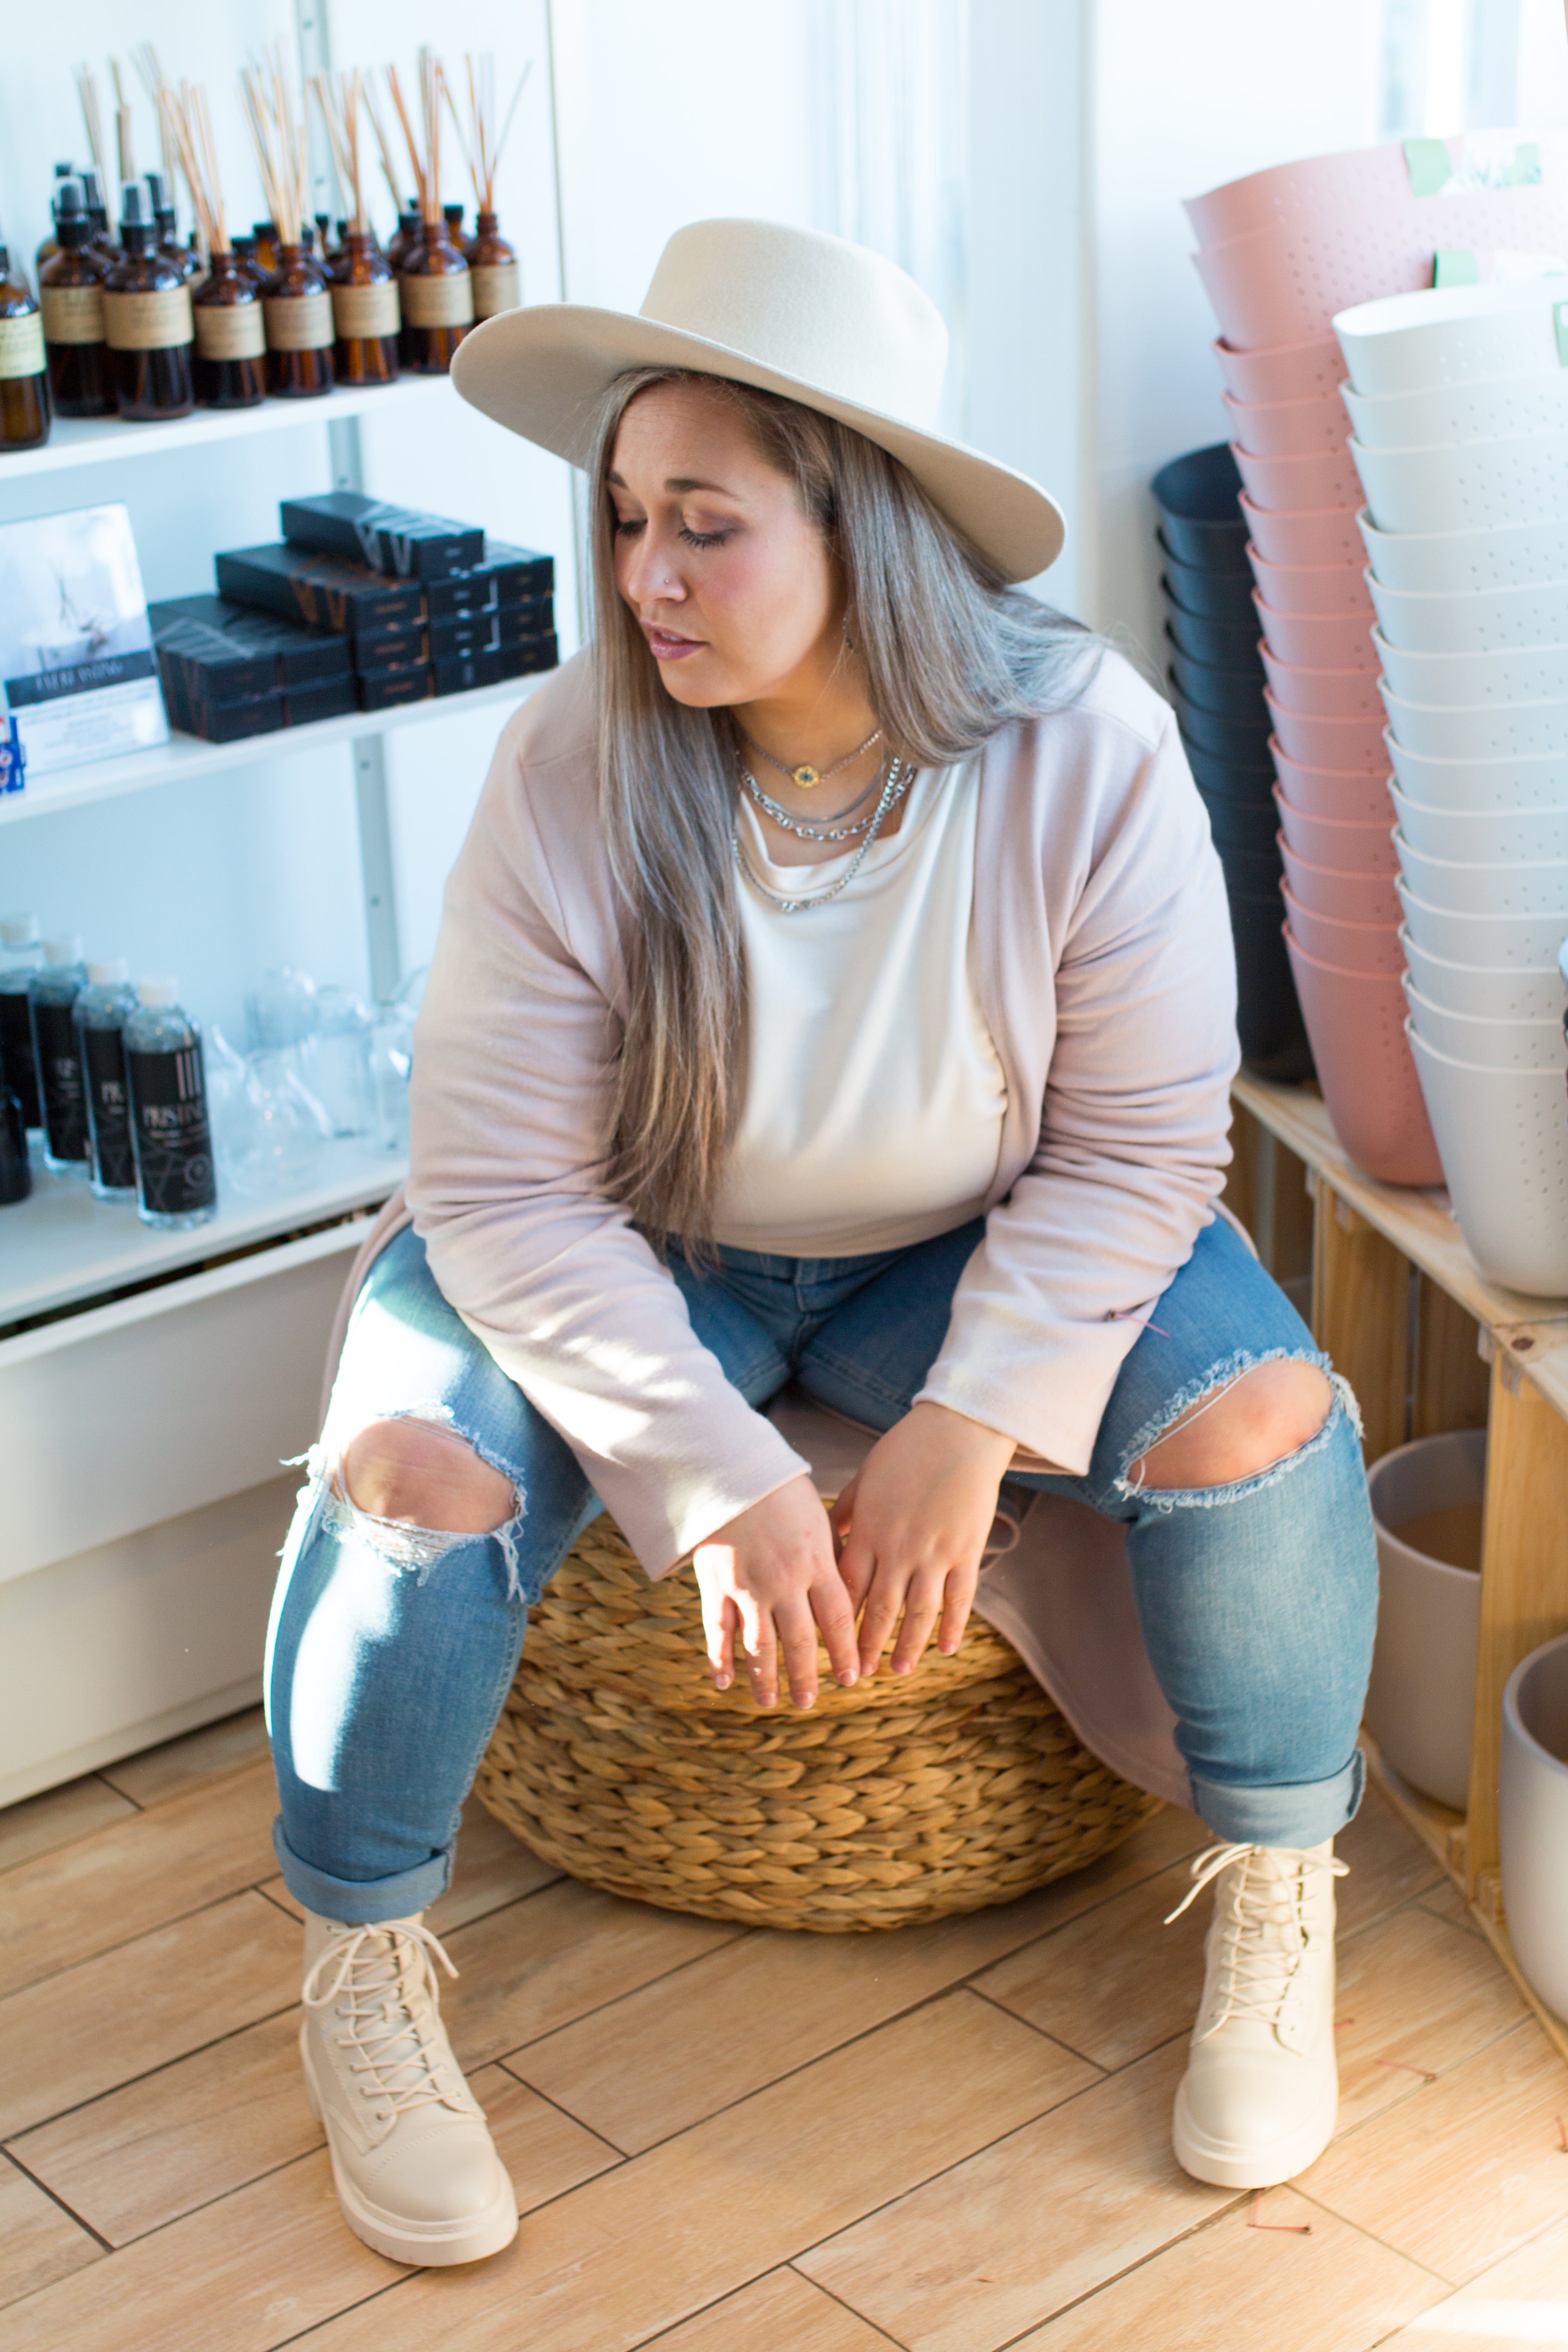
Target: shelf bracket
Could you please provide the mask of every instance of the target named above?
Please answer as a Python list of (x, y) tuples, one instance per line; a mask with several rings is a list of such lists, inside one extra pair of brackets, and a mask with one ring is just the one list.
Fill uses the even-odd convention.
[[(354, 738), (352, 746), (360, 849), (363, 908), (372, 994), (378, 1003), (394, 998), (403, 979), (395, 854), (384, 741), (380, 731)], [(336, 489), (364, 489), (363, 453), (359, 417), (328, 420), (328, 441), (332, 486)]]

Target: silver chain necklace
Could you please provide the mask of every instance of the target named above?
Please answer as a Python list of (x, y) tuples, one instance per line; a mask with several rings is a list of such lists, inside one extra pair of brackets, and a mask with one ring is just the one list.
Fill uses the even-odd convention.
[(783, 829), (802, 839), (821, 844), (850, 839), (864, 832), (873, 820), (869, 814), (847, 825), (841, 822), (877, 791), (883, 772), (879, 769), (861, 793), (849, 804), (821, 824), (810, 824), (793, 815), (763, 789), (749, 771), (742, 767), (739, 772), (749, 797)]
[(908, 789), (914, 771), (896, 755), (889, 761), (886, 782), (867, 830), (844, 875), (828, 888), (807, 897), (787, 898), (773, 891), (752, 870), (743, 853), (738, 823), (731, 824), (731, 847), (736, 866), (754, 893), (784, 914), (793, 914), (826, 905), (839, 896), (858, 875), (886, 816)]

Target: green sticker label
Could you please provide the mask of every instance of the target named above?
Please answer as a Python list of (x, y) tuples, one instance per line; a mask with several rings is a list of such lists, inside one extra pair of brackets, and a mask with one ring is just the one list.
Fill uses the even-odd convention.
[(1438, 247), (1435, 254), (1433, 284), (1435, 288), (1443, 289), (1479, 284), (1480, 277), (1478, 257), (1472, 249)]
[(1437, 194), (1447, 184), (1450, 172), (1450, 161), (1447, 142), (1439, 138), (1420, 137), (1405, 140), (1404, 150), (1412, 192), (1416, 197)]

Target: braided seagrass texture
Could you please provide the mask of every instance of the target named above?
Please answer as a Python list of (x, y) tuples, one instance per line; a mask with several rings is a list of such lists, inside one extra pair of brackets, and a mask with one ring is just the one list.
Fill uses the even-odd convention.
[(487, 1808), (544, 1859), (598, 1888), (670, 1908), (760, 1926), (835, 1932), (901, 1926), (1005, 1901), (1084, 1865), (1121, 1842), (1157, 1804), (1089, 1755), (1009, 1643), (976, 1617), (956, 1658), (929, 1653), (910, 1678), (882, 1674), (845, 1692), (822, 1661), (821, 1696), (810, 1712), (759, 1710), (742, 1687), (717, 1693), (706, 1670), (699, 1592), (689, 1571), (650, 1584), (613, 1520), (603, 1515), (587, 1528), (530, 1618), (523, 1659), (475, 1784)]

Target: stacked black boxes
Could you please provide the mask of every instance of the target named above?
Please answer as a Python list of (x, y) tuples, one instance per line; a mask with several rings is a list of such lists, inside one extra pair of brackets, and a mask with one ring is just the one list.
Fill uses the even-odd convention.
[(348, 649), (342, 639), (321, 636), (295, 623), (206, 593), (152, 604), (149, 615), (166, 705), (174, 725), (188, 733), (221, 743), (343, 714), (354, 709), (354, 684)]
[(1228, 446), (1220, 443), (1173, 460), (1155, 478), (1171, 698), (1225, 875), (1237, 967), (1239, 1037), (1244, 1059), (1258, 1074), (1282, 1079), (1309, 1076), (1313, 1066), (1283, 940), (1283, 903), (1264, 668), (1258, 649), (1260, 634), (1247, 554), (1247, 528), (1237, 501), (1242, 484)]
[(358, 709), (373, 712), (554, 667), (559, 657), (553, 626), (552, 557), (489, 541), (478, 529), (397, 508), (348, 491), (283, 502), (284, 542), (217, 555), (217, 587), (228, 602), (279, 617), (320, 637), (331, 636), (346, 649)]

